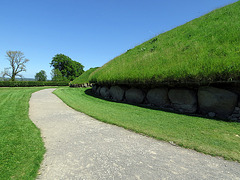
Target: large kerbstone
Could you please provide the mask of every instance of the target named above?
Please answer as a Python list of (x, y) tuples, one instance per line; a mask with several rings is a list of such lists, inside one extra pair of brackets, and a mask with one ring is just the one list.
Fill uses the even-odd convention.
[(95, 93), (96, 93), (97, 89), (97, 85), (93, 85), (92, 88), (92, 92)]
[(218, 117), (226, 117), (233, 113), (235, 107), (237, 104), (238, 96), (234, 93), (227, 90), (211, 87), (200, 87), (198, 91), (198, 100), (200, 111), (205, 114), (209, 112), (213, 112), (217, 114), (215, 115)]
[(144, 98), (145, 97), (143, 92), (142, 91), (142, 90), (135, 88), (130, 88), (132, 89), (128, 89), (125, 94), (125, 95), (127, 102), (139, 104), (143, 102)]
[(122, 101), (123, 100), (125, 91), (120, 87), (118, 86), (112, 86), (110, 89), (110, 95), (112, 96), (113, 100), (118, 101)]
[(99, 86), (96, 91), (96, 94), (99, 95), (100, 95), (100, 93), (101, 87)]
[(178, 111), (186, 113), (195, 113), (197, 109), (197, 98), (196, 94), (193, 90), (185, 89), (171, 89), (168, 94), (170, 100), (174, 108)]
[(166, 88), (157, 88), (149, 90), (147, 94), (147, 98), (148, 102), (157, 106), (163, 106), (170, 105), (170, 102), (168, 96), (168, 89)]
[(103, 86), (100, 90), (100, 95), (105, 98), (109, 98), (110, 96), (109, 89), (108, 88), (104, 86), (104, 88)]

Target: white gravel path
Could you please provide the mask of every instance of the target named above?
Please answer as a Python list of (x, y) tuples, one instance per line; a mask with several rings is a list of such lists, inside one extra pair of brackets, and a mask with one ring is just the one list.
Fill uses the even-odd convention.
[(240, 180), (240, 164), (235, 162), (226, 161), (220, 158), (213, 157), (190, 150), (178, 147), (165, 142), (160, 141), (134, 133), (119, 127), (103, 123), (72, 109), (66, 105), (57, 97), (51, 92), (55, 89), (45, 89), (32, 94), (30, 102), (30, 118), (40, 129), (44, 140), (47, 151), (40, 169), (38, 179), (48, 180), (59, 179), (85, 179), (89, 180), (120, 179), (137, 179), (152, 180), (171, 179), (176, 180), (189, 179), (214, 179), (218, 180), (223, 179), (229, 179)]

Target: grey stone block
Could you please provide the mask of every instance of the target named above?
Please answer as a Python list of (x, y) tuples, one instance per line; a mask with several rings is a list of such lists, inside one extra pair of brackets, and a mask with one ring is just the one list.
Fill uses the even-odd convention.
[(118, 101), (122, 101), (124, 97), (125, 92), (124, 89), (118, 86), (112, 86), (110, 89), (110, 95), (112, 96), (113, 100)]
[(130, 88), (132, 89), (127, 90), (125, 94), (127, 102), (139, 104), (143, 102), (145, 96), (144, 95), (143, 91), (139, 89), (135, 88)]
[(196, 94), (193, 90), (185, 89), (171, 89), (168, 94), (169, 96), (169, 98), (172, 104), (175, 109), (175, 110), (186, 113), (195, 113), (197, 109), (197, 98)]
[(198, 101), (200, 110), (202, 113), (215, 112), (217, 117), (223, 117), (223, 118), (227, 117), (231, 114), (232, 114), (234, 110), (237, 103), (238, 96), (234, 93), (227, 90), (211, 87), (200, 87), (198, 91)]
[(109, 89), (105, 86), (101, 88), (100, 91), (100, 95), (105, 98), (109, 98), (110, 96)]
[(149, 90), (147, 94), (147, 98), (148, 102), (155, 105), (160, 107), (163, 106), (170, 105), (170, 102), (168, 96), (168, 89), (166, 88), (157, 88)]

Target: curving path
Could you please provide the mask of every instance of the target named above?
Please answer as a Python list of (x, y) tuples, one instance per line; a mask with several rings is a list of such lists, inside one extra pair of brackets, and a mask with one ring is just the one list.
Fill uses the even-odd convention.
[(32, 94), (30, 102), (30, 118), (40, 129), (44, 140), (47, 151), (40, 169), (38, 179), (50, 180), (57, 179), (85, 179), (89, 180), (102, 179), (144, 179), (148, 180), (161, 179), (218, 179), (240, 179), (240, 163), (226, 161), (220, 158), (213, 157), (182, 148), (128, 131), (122, 128), (100, 122), (82, 113), (76, 111), (67, 106), (57, 97), (51, 92), (55, 89), (45, 89)]

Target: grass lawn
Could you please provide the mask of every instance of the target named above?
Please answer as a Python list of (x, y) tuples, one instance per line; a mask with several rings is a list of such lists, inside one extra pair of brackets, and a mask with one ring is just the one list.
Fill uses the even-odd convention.
[(240, 80), (240, 38), (239, 34), (240, 28), (240, 1), (213, 11), (203, 16), (171, 30), (167, 32), (163, 33), (115, 58), (92, 73), (89, 78), (91, 82), (107, 84), (155, 84), (167, 81), (188, 82), (198, 82), (225, 81)]
[(161, 140), (168, 141), (172, 141), (178, 145), (211, 155), (224, 157), (226, 159), (240, 162), (240, 123), (234, 123), (219, 121), (197, 117), (190, 116), (166, 112), (158, 110), (149, 109), (132, 105), (108, 101), (94, 97), (95, 96), (88, 95), (90, 90), (85, 88), (60, 88), (53, 92), (63, 100), (66, 104), (79, 111), (87, 114), (101, 121), (120, 126), (155, 138)]
[(0, 88), (0, 179), (35, 179), (38, 170), (44, 154), (45, 150), (43, 142), (41, 138), (39, 129), (32, 123), (28, 116), (29, 108), (29, 100), (32, 93), (41, 89), (44, 89), (44, 87), (30, 87), (25, 88)]

